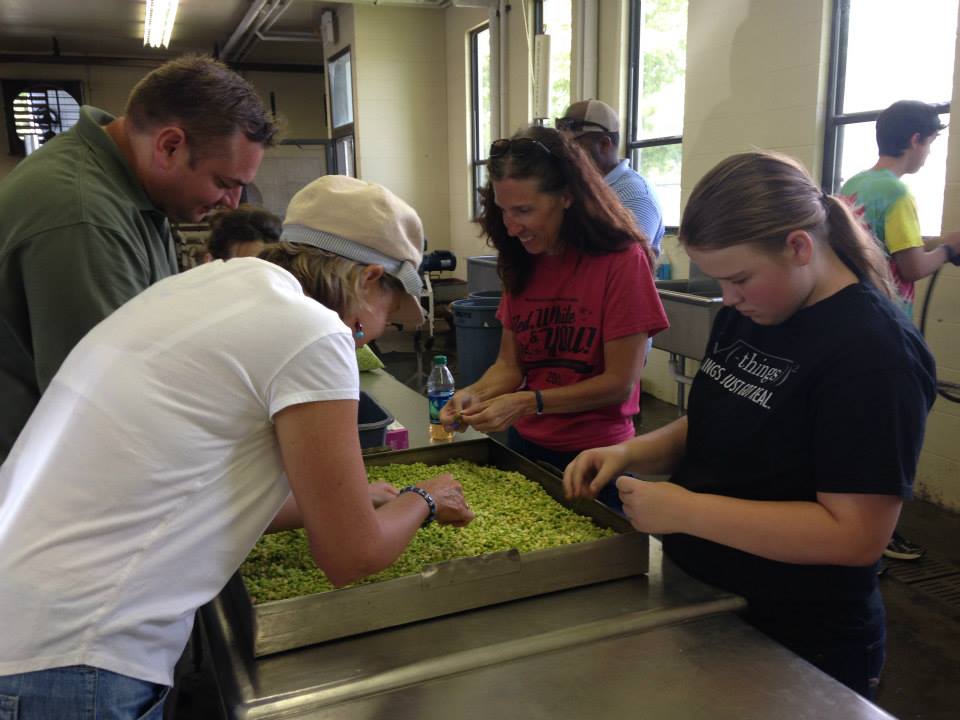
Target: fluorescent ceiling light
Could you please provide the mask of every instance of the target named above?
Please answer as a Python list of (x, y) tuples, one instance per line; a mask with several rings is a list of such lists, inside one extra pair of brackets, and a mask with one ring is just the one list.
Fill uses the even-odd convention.
[(179, 0), (147, 0), (144, 28), (144, 45), (154, 47), (168, 47), (178, 7)]

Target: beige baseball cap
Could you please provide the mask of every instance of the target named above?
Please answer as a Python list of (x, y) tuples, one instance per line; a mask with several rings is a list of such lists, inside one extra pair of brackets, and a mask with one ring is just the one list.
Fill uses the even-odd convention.
[(423, 255), (424, 237), (422, 223), (414, 209), (383, 186), (342, 175), (327, 175), (313, 181), (296, 193), (289, 203), (284, 221), (282, 240), (314, 246), (363, 264), (378, 264), (401, 283), (406, 291), (398, 311), (389, 317), (391, 321), (416, 326), (423, 324), (425, 315), (419, 300), (423, 285), (419, 270)]
[(619, 132), (619, 121), (616, 113), (611, 106), (594, 98), (574, 103), (568, 107), (563, 117), (556, 119), (555, 124), (558, 131), (569, 133), (573, 138), (589, 133), (610, 133)]

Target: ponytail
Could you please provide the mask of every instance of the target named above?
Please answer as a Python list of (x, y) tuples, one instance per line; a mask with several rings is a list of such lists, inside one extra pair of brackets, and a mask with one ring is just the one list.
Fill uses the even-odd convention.
[(896, 293), (888, 261), (870, 232), (866, 229), (856, 217), (845, 199), (839, 196), (823, 195), (827, 214), (827, 237), (830, 245), (839, 258), (854, 272), (861, 281), (871, 284), (890, 299), (895, 299)]
[(888, 297), (896, 297), (889, 266), (879, 246), (867, 229), (859, 222), (843, 198), (824, 194), (803, 166), (792, 158), (771, 152), (749, 152), (731, 156), (720, 162), (697, 183), (688, 200), (679, 229), (680, 240), (686, 248), (718, 249), (748, 243), (773, 253), (780, 252), (790, 231), (802, 229), (829, 246), (861, 282), (871, 284)]

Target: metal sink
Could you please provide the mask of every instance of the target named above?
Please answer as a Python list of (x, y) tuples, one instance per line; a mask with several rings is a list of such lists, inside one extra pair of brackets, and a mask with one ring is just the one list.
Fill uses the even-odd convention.
[(682, 356), (698, 360), (702, 359), (715, 315), (722, 306), (721, 292), (718, 284), (714, 280), (707, 278), (658, 280), (656, 286), (670, 323), (670, 328), (655, 335), (653, 339), (653, 347)]

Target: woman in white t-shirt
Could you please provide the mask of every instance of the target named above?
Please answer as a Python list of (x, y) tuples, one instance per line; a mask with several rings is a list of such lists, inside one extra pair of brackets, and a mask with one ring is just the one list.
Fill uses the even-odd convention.
[(445, 474), (392, 496), (382, 490), (372, 504), (356, 428), (359, 387), (355, 348), (380, 335), (389, 319), (418, 325), (423, 226), (413, 209), (384, 188), (341, 176), (326, 176), (301, 189), (288, 207), (282, 242), (267, 247), (260, 257), (210, 263), (157, 283), (107, 317), (77, 345), (51, 383), (0, 472), (0, 614), (11, 619), (0, 642), (0, 708), (17, 707), (20, 718), (159, 718), (174, 666), (189, 637), (195, 611), (218, 593), (264, 530), (304, 526), (317, 564), (336, 585), (344, 585), (388, 566), (399, 556), (419, 527), (432, 520), (461, 527), (473, 518), (457, 481)]

